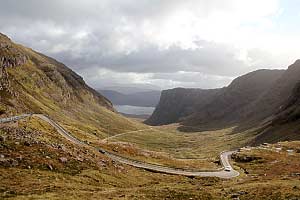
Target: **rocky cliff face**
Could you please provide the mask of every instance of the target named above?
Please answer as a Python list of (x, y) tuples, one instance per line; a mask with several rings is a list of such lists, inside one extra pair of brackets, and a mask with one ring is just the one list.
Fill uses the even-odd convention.
[(16, 47), (8, 37), (0, 33), (0, 92), (5, 93), (3, 92), (10, 94), (10, 95), (14, 95), (14, 91), (12, 91), (10, 85), (10, 81), (8, 73), (7, 68), (19, 66), (23, 65), (28, 61), (28, 57), (21, 51), (17, 48)]
[(179, 122), (185, 117), (193, 113), (196, 109), (198, 107), (204, 106), (214, 98), (218, 92), (219, 92), (223, 89), (206, 90), (198, 89), (194, 89), (176, 88), (174, 89), (162, 91), (160, 101), (151, 117), (145, 121), (146, 124), (153, 125), (159, 125), (168, 124), (172, 123)]
[(12, 41), (6, 36), (0, 33), (0, 50), (1, 54), (0, 59), (0, 65), (2, 68), (19, 66), (24, 64), (27, 62), (28, 58), (24, 53), (25, 52), (20, 51), (20, 49), (16, 47), (16, 45), (12, 43)]

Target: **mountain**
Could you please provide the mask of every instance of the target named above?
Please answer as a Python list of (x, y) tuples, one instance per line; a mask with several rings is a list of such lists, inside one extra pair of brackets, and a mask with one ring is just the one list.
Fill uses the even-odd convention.
[(292, 93), (289, 98), (286, 102), (280, 109), (280, 110), (276, 115), (276, 116), (273, 120), (273, 124), (280, 124), (294, 122), (299, 120), (300, 118), (300, 80), (297, 85), (295, 87)]
[(112, 103), (98, 92), (88, 86), (81, 77), (63, 64), (53, 59), (33, 50), (14, 43), (6, 36), (2, 34), (0, 36), (0, 102), (0, 115), (7, 116), (22, 113), (27, 113), (31, 112), (47, 114), (61, 122), (68, 122), (69, 126), (101, 137), (112, 133), (107, 133), (107, 125), (111, 126), (110, 130), (113, 134), (127, 130), (135, 130), (135, 124), (129, 120), (117, 114), (113, 108)]
[(290, 65), (286, 71), (282, 75), (272, 86), (269, 90), (266, 91), (263, 95), (250, 105), (247, 109), (247, 113), (242, 121), (246, 121), (251, 124), (256, 123), (256, 124), (268, 118), (272, 118), (289, 99), (289, 98), (293, 98), (293, 91), (296, 86), (300, 80), (300, 60), (297, 60), (294, 64)]
[[(297, 60), (293, 65), (289, 66), (288, 70), (284, 74), (264, 96), (255, 104), (255, 109), (247, 115), (252, 121), (256, 121), (264, 119), (265, 123), (261, 132), (253, 142), (255, 144), (261, 143), (261, 141), (272, 142), (283, 140), (299, 140), (300, 138), (300, 72), (300, 60)], [(257, 115), (255, 115), (254, 112), (258, 112), (260, 108), (264, 112)]]
[(194, 89), (176, 88), (174, 89), (166, 90), (162, 91), (161, 97), (159, 103), (156, 108), (154, 112), (149, 119), (146, 120), (145, 123), (151, 125), (161, 125), (179, 122), (182, 118), (187, 116), (193, 113), (196, 107), (200, 107), (201, 105), (205, 105), (213, 99), (217, 93), (223, 89), (204, 90), (200, 89)]
[(223, 128), (227, 126), (231, 126), (239, 122), (240, 119), (243, 118), (243, 110), (250, 104), (260, 98), (274, 83), (283, 74), (284, 70), (258, 70), (237, 78), (227, 87), (220, 89), (211, 90), (193, 89), (187, 89), (179, 88), (171, 90), (163, 91), (160, 101), (153, 115), (145, 122), (146, 124), (157, 125), (172, 123), (177, 122), (181, 122), (183, 126), (180, 129), (185, 130), (190, 129), (190, 127), (204, 129), (212, 129)]
[(115, 105), (129, 105), (133, 106), (150, 107), (154, 107), (158, 104), (161, 92), (159, 91), (153, 91), (137, 92), (128, 94), (124, 94), (116, 91), (110, 90), (97, 90), (101, 93), (107, 98)]
[(178, 122), (182, 123), (178, 130), (187, 131), (212, 130), (221, 129), (229, 127), (235, 127), (234, 132), (239, 132), (255, 128), (256, 138), (250, 143), (255, 144), (266, 142), (276, 142), (282, 140), (291, 140), (300, 139), (299, 128), (300, 130), (300, 61), (299, 59), (286, 70), (258, 70), (236, 78), (229, 86), (218, 90), (212, 96), (207, 96), (206, 90), (200, 90), (178, 89), (163, 91), (160, 101), (154, 113), (145, 123), (153, 125), (158, 125)]
[(300, 131), (299, 133), (300, 127), (300, 83), (298, 83), (289, 99), (286, 102), (280, 109), (278, 113), (275, 114), (274, 118), (270, 121), (268, 125), (264, 127), (260, 134), (252, 142), (252, 144), (258, 144), (262, 142), (262, 141), (267, 142), (287, 141), (296, 140), (300, 140)]
[(198, 107), (192, 115), (188, 117), (184, 120), (183, 125), (190, 126), (194, 126), (201, 127), (201, 129), (208, 129), (225, 128), (230, 126), (234, 126), (241, 123), (245, 117), (248, 111), (252, 111), (254, 109), (251, 105), (263, 96), (283, 74), (285, 70), (258, 70), (239, 77), (232, 81), (232, 83), (215, 97), (214, 99), (204, 106)]

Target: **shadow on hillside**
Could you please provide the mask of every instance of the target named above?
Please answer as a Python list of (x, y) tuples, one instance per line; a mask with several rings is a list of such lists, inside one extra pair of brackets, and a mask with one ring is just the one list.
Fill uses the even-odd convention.
[(258, 125), (248, 124), (233, 124), (225, 126), (214, 126), (216, 127), (210, 126), (190, 126), (182, 125), (176, 129), (182, 132), (189, 133), (208, 131), (216, 131), (224, 129), (233, 128), (232, 132), (229, 134), (236, 134), (244, 132), (249, 131), (249, 133), (257, 136), (247, 144), (251, 146), (255, 146), (266, 142), (269, 143), (274, 143), (282, 141), (287, 141), (300, 140), (300, 125), (299, 120), (297, 120), (284, 125), (280, 124), (275, 124), (270, 122), (268, 123)]

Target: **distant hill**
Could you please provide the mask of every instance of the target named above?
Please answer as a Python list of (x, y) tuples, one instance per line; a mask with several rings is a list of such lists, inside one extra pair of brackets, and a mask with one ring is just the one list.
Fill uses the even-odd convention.
[(161, 125), (173, 123), (181, 121), (182, 118), (187, 116), (193, 113), (197, 107), (200, 107), (201, 105), (205, 105), (213, 99), (217, 93), (223, 89), (206, 90), (198, 89), (194, 89), (176, 88), (174, 89), (166, 90), (162, 91), (161, 97), (159, 103), (156, 108), (154, 112), (149, 119), (146, 120), (145, 123), (151, 125)]
[(111, 123), (111, 132), (116, 133), (126, 130), (135, 130), (135, 123), (116, 113), (110, 101), (99, 93), (87, 85), (81, 77), (63, 64), (54, 59), (32, 50), (21, 45), (16, 44), (10, 40), (7, 36), (0, 34), (0, 113), (1, 117), (22, 113), (40, 113), (47, 114), (59, 121), (68, 121), (69, 125), (80, 129), (86, 132), (103, 137), (106, 135), (107, 125)]
[(128, 94), (124, 94), (116, 91), (110, 90), (97, 90), (101, 93), (115, 105), (129, 105), (133, 106), (150, 107), (154, 107), (158, 104), (160, 97), (161, 92), (159, 91), (153, 91), (137, 92)]

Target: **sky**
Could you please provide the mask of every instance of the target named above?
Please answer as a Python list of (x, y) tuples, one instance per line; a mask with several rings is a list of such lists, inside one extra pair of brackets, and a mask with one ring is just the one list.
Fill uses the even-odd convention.
[(226, 86), (236, 77), (258, 69), (277, 69), (286, 68), (300, 57), (300, 4), (300, 0), (161, 0), (42, 0), (0, 0), (0, 32), (7, 35), (15, 41), (52, 57), (62, 62), (81, 75), (88, 84), (95, 88), (101, 88), (115, 85), (149, 87), (164, 89), (179, 87), (214, 88)]

